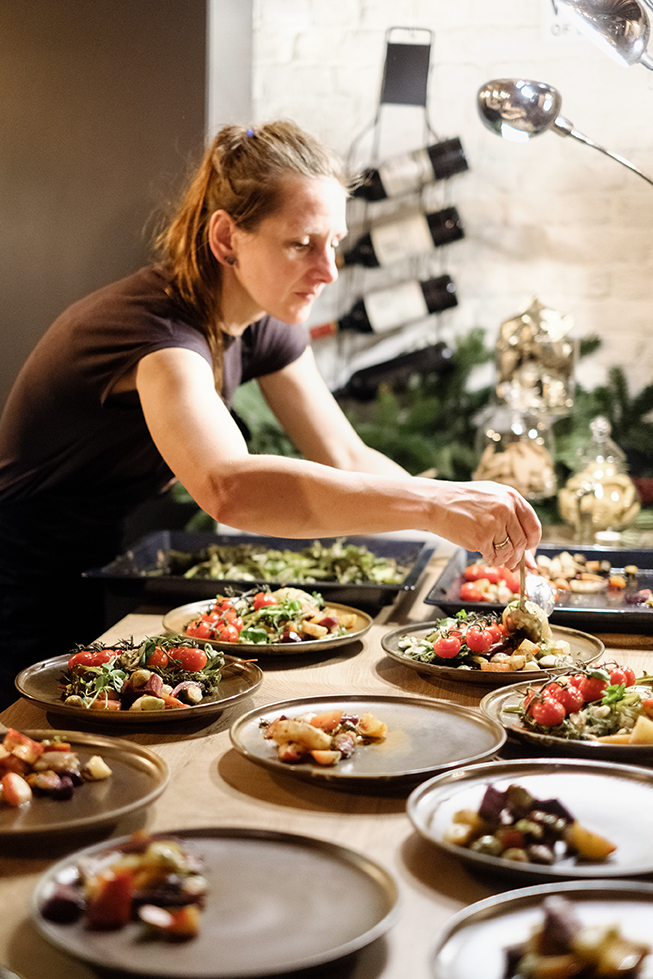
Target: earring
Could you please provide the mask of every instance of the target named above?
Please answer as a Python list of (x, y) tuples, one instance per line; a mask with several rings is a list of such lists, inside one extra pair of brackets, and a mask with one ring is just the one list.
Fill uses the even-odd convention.
[(237, 259), (235, 255), (229, 255), (225, 257), (225, 263), (229, 265), (229, 266), (233, 266), (237, 263)]

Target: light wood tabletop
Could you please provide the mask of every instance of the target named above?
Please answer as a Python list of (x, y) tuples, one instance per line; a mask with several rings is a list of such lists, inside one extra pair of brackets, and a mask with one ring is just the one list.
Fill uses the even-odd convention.
[[(278, 773), (245, 759), (230, 743), (229, 728), (243, 713), (275, 702), (311, 696), (358, 694), (438, 698), (475, 708), (489, 688), (467, 683), (438, 682), (387, 657), (381, 645), (381, 636), (397, 627), (435, 617), (435, 608), (423, 601), (450, 554), (449, 544), (438, 548), (416, 592), (404, 593), (393, 606), (384, 607), (363, 639), (304, 660), (294, 655), (292, 665), (281, 657), (261, 663), (265, 678), (254, 695), (231, 709), (197, 724), (171, 724), (160, 732), (159, 727), (111, 729), (111, 733), (149, 747), (164, 758), (172, 775), (164, 793), (148, 809), (129, 815), (96, 839), (121, 836), (140, 828), (162, 831), (209, 827), (238, 827), (284, 831), (329, 841), (357, 850), (383, 865), (396, 879), (400, 894), (400, 918), (387, 934), (350, 957), (309, 973), (313, 976), (335, 976), (353, 979), (428, 979), (429, 955), (439, 931), (455, 912), (474, 902), (520, 885), (505, 879), (476, 877), (459, 861), (429, 844), (414, 829), (404, 810), (409, 789), (395, 793), (343, 790), (303, 781), (289, 773)], [(47, 943), (30, 921), (30, 899), (38, 879), (53, 861), (90, 841), (72, 833), (57, 840), (33, 838), (24, 844), (7, 837), (0, 844), (0, 962), (28, 979), (91, 979), (100, 973)], [(653, 636), (605, 635), (606, 657), (648, 672), (653, 670)], [(82, 729), (22, 698), (0, 715), (2, 724), (22, 730), (75, 727)], [(161, 634), (161, 615), (136, 612), (125, 617), (101, 637), (104, 641)], [(84, 730), (108, 732), (94, 724)]]

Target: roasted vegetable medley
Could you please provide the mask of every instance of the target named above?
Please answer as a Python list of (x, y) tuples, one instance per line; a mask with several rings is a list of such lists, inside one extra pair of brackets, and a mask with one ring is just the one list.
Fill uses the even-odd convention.
[(613, 921), (615, 908), (606, 904), (607, 923), (603, 925), (583, 925), (576, 913), (573, 903), (560, 895), (549, 895), (542, 903), (543, 922), (535, 927), (527, 940), (505, 949), (506, 961), (503, 979), (568, 979), (573, 976), (582, 979), (636, 979), (645, 974), (648, 979), (653, 973), (652, 964), (646, 960), (651, 950), (649, 945), (630, 940), (622, 935), (620, 926)]
[(199, 705), (204, 698), (217, 692), (225, 657), (209, 645), (178, 635), (149, 637), (136, 646), (129, 640), (123, 640), (109, 647), (97, 642), (87, 647), (80, 647), (70, 656), (62, 681), (62, 698), (66, 705), (97, 710), (159, 711)]
[(134, 920), (141, 923), (144, 931), (135, 940), (161, 938), (177, 941), (194, 938), (199, 933), (201, 912), (207, 891), (207, 883), (201, 872), (201, 863), (181, 841), (161, 835), (151, 836), (143, 832), (137, 832), (120, 846), (109, 849), (92, 860), (80, 860), (74, 878), (58, 883), (41, 910), (43, 917), (60, 924), (71, 924), (84, 917), (87, 928), (99, 930), (119, 930)]
[(163, 552), (158, 568), (145, 572), (149, 577), (170, 574), (193, 578), (299, 584), (326, 581), (348, 584), (374, 583), (397, 584), (402, 582), (408, 571), (393, 558), (377, 556), (365, 546), (356, 545), (340, 539), (328, 547), (317, 541), (299, 551), (266, 548), (263, 544), (212, 544), (194, 554), (170, 549)]
[(518, 862), (528, 862), (550, 865), (563, 858), (573, 856), (586, 861), (600, 861), (605, 859), (616, 849), (615, 845), (600, 835), (580, 825), (566, 807), (557, 799), (538, 800), (523, 786), (512, 784), (502, 790), (488, 784), (478, 811), (471, 809), (460, 810), (454, 814), (451, 826), (444, 833), (444, 840), (455, 845), (465, 847), (477, 853)]
[(333, 709), (318, 714), (308, 713), (292, 718), (282, 715), (269, 722), (265, 720), (261, 721), (265, 739), (271, 739), (275, 744), (279, 760), (288, 763), (314, 761), (321, 765), (332, 766), (342, 759), (350, 758), (360, 746), (381, 741), (387, 735), (387, 725), (368, 712), (361, 716), (346, 713), (341, 709)]
[(296, 643), (344, 635), (356, 625), (356, 614), (325, 606), (323, 597), (316, 592), (311, 595), (300, 589), (289, 587), (271, 591), (251, 591), (239, 596), (217, 595), (215, 601), (207, 606), (207, 611), (189, 622), (185, 628), (187, 636), (227, 643), (267, 644), (272, 643)]
[(67, 741), (55, 733), (52, 738), (36, 741), (25, 734), (9, 728), (0, 747), (0, 803), (12, 807), (18, 807), (31, 802), (35, 797), (44, 796), (63, 801), (72, 798), (76, 788), (90, 781), (101, 781), (111, 776), (111, 770), (101, 756), (95, 754), (83, 763)]

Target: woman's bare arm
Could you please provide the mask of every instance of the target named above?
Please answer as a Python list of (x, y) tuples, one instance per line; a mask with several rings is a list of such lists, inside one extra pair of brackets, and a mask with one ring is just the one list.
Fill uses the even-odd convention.
[(214, 388), (211, 367), (196, 353), (180, 348), (170, 348), (147, 355), (139, 363), (136, 381), (146, 421), (161, 455), (201, 508), (221, 522), (254, 533), (292, 538), (365, 534), (406, 529), (429, 531), (482, 554), (486, 560), (495, 560), (494, 544), (509, 536), (513, 545), (499, 552), (503, 563), (514, 568), (522, 551), (538, 545), (541, 527), (533, 510), (519, 494), (509, 487), (487, 482), (460, 483), (407, 477), (399, 466), (397, 475), (336, 469), (324, 463), (273, 456), (250, 455), (241, 434)]

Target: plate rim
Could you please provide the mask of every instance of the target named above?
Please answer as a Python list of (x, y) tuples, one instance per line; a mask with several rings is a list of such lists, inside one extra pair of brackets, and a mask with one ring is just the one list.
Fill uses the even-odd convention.
[[(402, 899), (396, 878), (385, 866), (361, 851), (337, 842), (307, 835), (254, 827), (243, 827), (226, 825), (157, 831), (151, 835), (162, 837), (173, 836), (182, 839), (249, 839), (253, 841), (286, 843), (333, 854), (334, 859), (357, 866), (385, 897), (386, 912), (373, 927), (334, 950), (313, 955), (303, 960), (275, 966), (271, 972), (269, 965), (264, 971), (193, 973), (203, 979), (263, 979), (267, 976), (314, 967), (337, 960), (366, 946), (388, 931), (396, 922), (400, 914)], [(128, 835), (85, 847), (68, 854), (49, 867), (38, 879), (30, 899), (30, 918), (41, 936), (55, 946), (80, 961), (97, 964), (97, 959), (83, 956), (70, 950), (69, 945), (48, 932), (39, 905), (43, 889), (67, 866), (84, 856), (111, 849), (130, 839)], [(111, 965), (117, 971), (141, 976), (160, 977), (160, 971), (134, 971), (124, 967)], [(168, 973), (171, 979), (173, 975), (180, 977), (186, 973)]]
[(464, 907), (449, 918), (439, 932), (430, 952), (429, 961), (431, 976), (437, 979), (444, 979), (445, 973), (438, 971), (438, 957), (447, 944), (465, 925), (468, 920), (480, 916), (480, 920), (488, 917), (488, 912), (507, 906), (542, 899), (549, 894), (595, 892), (599, 895), (607, 893), (611, 894), (620, 893), (644, 896), (653, 903), (653, 883), (620, 879), (612, 880), (593, 880), (558, 881), (518, 888), (487, 897)]
[[(264, 704), (241, 715), (230, 725), (229, 734), (232, 745), (243, 757), (270, 770), (308, 779), (313, 782), (319, 780), (335, 785), (385, 785), (417, 780), (425, 771), (434, 769), (415, 769), (408, 772), (386, 775), (376, 775), (372, 773), (347, 774), (339, 773), (337, 769), (305, 762), (305, 768), (298, 765), (286, 765), (274, 758), (266, 759), (251, 752), (236, 740), (237, 733), (251, 721), (268, 712), (283, 712), (288, 709), (309, 709), (310, 705), (328, 702), (348, 703), (365, 701), (398, 704), (405, 703), (431, 710), (441, 709), (448, 713), (462, 714), (472, 720), (491, 721), (495, 728), (498, 723), (495, 719), (482, 716), (477, 708), (456, 704), (444, 698), (430, 698), (410, 695), (364, 694), (323, 694)], [(498, 752), (505, 742), (507, 736), (500, 739), (490, 752), (484, 752), (482, 758)], [(459, 765), (460, 761), (452, 761), (442, 766), (438, 771), (446, 771)]]
[[(365, 621), (363, 628), (349, 634), (330, 636), (319, 639), (305, 640), (299, 643), (273, 643), (267, 644), (245, 643), (226, 643), (209, 639), (203, 640), (214, 648), (224, 652), (235, 649), (240, 650), (244, 655), (254, 653), (265, 656), (272, 655), (276, 656), (306, 654), (332, 649), (361, 639), (370, 629), (373, 623), (373, 618), (369, 613), (345, 604), (336, 602), (328, 602), (329, 606), (346, 613), (354, 613)], [(170, 627), (170, 617), (182, 613), (184, 609), (192, 609), (200, 612), (202, 607), (208, 606), (215, 599), (203, 599), (198, 601), (181, 605), (169, 610), (163, 617), (163, 628), (169, 634), (179, 634), (190, 639), (184, 631), (180, 633)]]
[[(528, 675), (528, 671), (512, 671), (508, 673), (494, 674), (490, 671), (465, 670), (434, 664), (421, 663), (389, 648), (390, 640), (413, 631), (433, 629), (440, 617), (409, 624), (386, 633), (380, 638), (381, 645), (387, 655), (397, 662), (423, 673), (461, 682), (473, 683), (477, 676), (487, 677), (476, 681), (481, 685), (505, 686), (511, 684), (514, 678)], [(605, 654), (605, 643), (598, 637), (572, 627), (550, 623), (552, 631), (562, 633), (561, 638), (571, 639), (573, 634), (582, 636), (583, 640), (589, 640), (599, 647), (598, 652), (590, 659), (580, 661), (586, 664), (593, 664)], [(538, 671), (538, 675), (558, 675), (567, 671), (570, 667), (553, 667)], [(445, 615), (441, 618), (449, 617)]]
[[(624, 778), (641, 784), (648, 783), (653, 792), (653, 770), (642, 766), (591, 759), (562, 758), (554, 759), (542, 757), (538, 758), (504, 759), (462, 767), (452, 772), (444, 772), (417, 786), (407, 800), (406, 811), (413, 827), (423, 839), (460, 860), (488, 869), (518, 877), (542, 877), (557, 880), (572, 878), (576, 880), (590, 881), (602, 876), (607, 879), (619, 879), (650, 875), (653, 871), (653, 854), (649, 866), (642, 870), (632, 871), (619, 867), (610, 868), (595, 863), (587, 867), (596, 867), (599, 873), (582, 874), (583, 864), (555, 871), (555, 865), (523, 864), (484, 854), (478, 854), (428, 834), (417, 817), (416, 810), (421, 801), (436, 787), (435, 783), (464, 786), (467, 781), (466, 775), (479, 776), (495, 768), (497, 780), (510, 778), (510, 771), (542, 766), (542, 775), (553, 769), (570, 769), (570, 774), (580, 768), (610, 777)], [(526, 775), (538, 773), (527, 771)]]
[(11, 828), (0, 827), (0, 839), (21, 836), (29, 836), (51, 833), (59, 835), (90, 827), (103, 826), (116, 823), (126, 815), (152, 804), (163, 792), (169, 783), (171, 776), (170, 768), (163, 757), (149, 747), (127, 739), (88, 732), (54, 729), (21, 729), (21, 733), (36, 740), (57, 735), (73, 745), (77, 743), (90, 747), (99, 747), (103, 745), (112, 749), (116, 748), (128, 755), (134, 755), (147, 760), (160, 776), (158, 784), (139, 800), (101, 814), (80, 818), (71, 818), (63, 812), (61, 822), (54, 825)]
[(234, 666), (239, 664), (245, 669), (252, 672), (254, 680), (245, 692), (235, 694), (228, 698), (189, 706), (188, 710), (170, 711), (145, 711), (141, 712), (121, 711), (93, 711), (89, 709), (66, 704), (62, 701), (54, 700), (43, 700), (26, 691), (23, 685), (26, 677), (40, 669), (63, 669), (70, 655), (54, 657), (31, 664), (17, 675), (14, 682), (20, 696), (48, 711), (73, 718), (86, 718), (89, 724), (125, 725), (130, 724), (139, 725), (157, 723), (170, 719), (177, 723), (194, 718), (212, 716), (228, 709), (255, 693), (263, 683), (264, 673), (257, 664), (226, 654), (225, 665)]
[(488, 692), (482, 699), (478, 708), (489, 717), (501, 724), (509, 735), (513, 735), (520, 740), (539, 746), (547, 746), (570, 751), (575, 755), (579, 755), (586, 750), (591, 753), (601, 751), (602, 756), (606, 758), (611, 754), (616, 758), (625, 750), (635, 758), (639, 755), (642, 758), (653, 755), (653, 745), (649, 744), (632, 745), (628, 744), (624, 745), (594, 741), (586, 741), (560, 738), (553, 735), (547, 735), (514, 726), (507, 727), (491, 710), (495, 710), (499, 716), (502, 708), (494, 703), (502, 697), (517, 695), (519, 689), (526, 685), (527, 680), (513, 685), (496, 688)]

